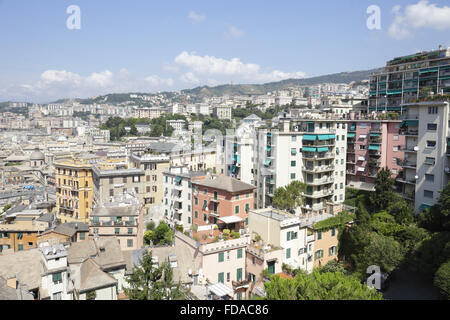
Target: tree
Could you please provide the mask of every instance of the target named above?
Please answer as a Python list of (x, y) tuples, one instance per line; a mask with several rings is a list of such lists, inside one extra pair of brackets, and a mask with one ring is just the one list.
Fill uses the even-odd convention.
[(147, 231), (150, 230), (154, 230), (155, 228), (155, 222), (153, 221), (149, 221), (146, 225), (146, 229)]
[(273, 200), (273, 205), (279, 209), (291, 211), (302, 205), (304, 201), (304, 197), (302, 194), (306, 189), (306, 184), (299, 181), (292, 181), (289, 185), (275, 189)]
[(271, 276), (270, 281), (264, 283), (266, 295), (265, 300), (357, 300), (382, 300), (382, 294), (372, 289), (361, 283), (357, 278), (352, 276), (347, 276), (340, 272), (322, 272), (315, 270), (310, 274), (302, 273), (298, 273), (295, 279), (283, 279), (278, 276)]
[(434, 277), (434, 284), (439, 290), (442, 297), (446, 299), (450, 299), (450, 260), (446, 261), (448, 262), (442, 264), (437, 271)]
[(163, 221), (161, 221), (156, 229), (152, 231), (152, 234), (151, 239), (154, 245), (163, 245), (172, 244), (172, 243), (174, 239), (174, 233), (167, 224)]
[(395, 182), (395, 180), (391, 178), (391, 173), (390, 169), (386, 167), (381, 170), (377, 175), (375, 183), (375, 192), (372, 193), (371, 198), (375, 211), (383, 210), (388, 209), (389, 205), (393, 203), (395, 196), (392, 188)]
[(430, 209), (423, 212), (419, 218), (419, 226), (427, 229), (431, 231), (450, 231), (450, 184), (449, 182), (442, 192), (437, 204), (433, 205)]
[(130, 130), (130, 135), (136, 136), (137, 134), (138, 136), (138, 132), (136, 127), (134, 123), (132, 125), (131, 123)]
[(335, 260), (332, 260), (328, 262), (318, 270), (322, 273), (331, 272), (340, 272), (344, 274), (347, 272), (343, 266), (342, 262), (339, 262)]
[(397, 223), (402, 224), (407, 224), (413, 222), (414, 218), (413, 217), (413, 210), (404, 200), (400, 200), (395, 202), (390, 206), (388, 210), (390, 213), (394, 218)]
[(129, 285), (129, 288), (123, 288), (124, 292), (129, 298), (131, 300), (183, 300), (187, 298), (188, 292), (183, 289), (180, 282), (174, 284), (173, 277), (173, 271), (169, 264), (165, 261), (161, 266), (157, 266), (152, 260), (152, 252), (147, 250), (139, 261), (139, 266), (133, 268), (132, 274), (125, 278)]
[(390, 273), (400, 265), (404, 257), (405, 251), (399, 242), (390, 237), (383, 236), (373, 232), (369, 236), (369, 241), (367, 246), (357, 255), (356, 262), (356, 272), (361, 278), (365, 277), (367, 268), (372, 265), (379, 266), (382, 271), (385, 272)]

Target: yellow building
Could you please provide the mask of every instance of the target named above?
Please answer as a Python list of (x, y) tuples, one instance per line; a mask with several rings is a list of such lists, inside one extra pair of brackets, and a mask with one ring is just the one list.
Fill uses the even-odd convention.
[(73, 159), (55, 163), (56, 202), (56, 213), (57, 217), (62, 223), (69, 222), (80, 222), (89, 223), (89, 215), (92, 209), (93, 203), (93, 184), (92, 165), (85, 160), (77, 160)]

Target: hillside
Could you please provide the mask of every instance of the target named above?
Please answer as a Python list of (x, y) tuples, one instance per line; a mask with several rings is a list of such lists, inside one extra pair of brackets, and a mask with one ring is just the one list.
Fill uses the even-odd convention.
[(271, 91), (278, 90), (294, 86), (301, 86), (314, 85), (324, 83), (343, 83), (358, 82), (369, 79), (369, 75), (381, 69), (372, 69), (364, 71), (345, 72), (302, 79), (291, 79), (275, 82), (257, 85), (246, 84), (242, 85), (223, 85), (212, 87), (204, 86), (182, 91), (183, 93), (191, 95), (209, 96), (232, 95), (241, 95), (264, 94)]

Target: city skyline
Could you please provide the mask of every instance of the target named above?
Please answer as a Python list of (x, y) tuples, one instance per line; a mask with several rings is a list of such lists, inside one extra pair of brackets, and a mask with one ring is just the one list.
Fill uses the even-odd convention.
[[(137, 1), (120, 3), (75, 1), (29, 3), (0, 0), (0, 27), (4, 48), (0, 53), (0, 67), (3, 71), (0, 80), (0, 101), (31, 101), (40, 103), (53, 101), (60, 98), (81, 98), (110, 93), (173, 91), (206, 85), (211, 86), (223, 84), (260, 84), (292, 78), (303, 78), (349, 71), (367, 70), (384, 66), (384, 61), (412, 52), (437, 49), (438, 45), (450, 46), (450, 40), (445, 43), (450, 24), (448, 17), (449, 8), (443, 1), (405, 1), (399, 4), (387, 1), (349, 1), (348, 5), (326, 1), (319, 3), (301, 3), (290, 1), (279, 3), (269, 3), (256, 7), (254, 2), (239, 4), (238, 10), (233, 3), (225, 5), (200, 1), (188, 3), (171, 2), (159, 4)], [(66, 11), (70, 5), (78, 5), (81, 11), (80, 30), (69, 30), (65, 24), (70, 15)], [(380, 8), (381, 30), (369, 30), (367, 24), (370, 14), (366, 10), (374, 4)], [(383, 53), (378, 52), (382, 45)]]

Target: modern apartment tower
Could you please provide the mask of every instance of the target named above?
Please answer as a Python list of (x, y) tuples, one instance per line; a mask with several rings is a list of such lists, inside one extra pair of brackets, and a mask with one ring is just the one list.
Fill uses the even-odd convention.
[(418, 53), (411, 55), (396, 58), (387, 62), (386, 66), (381, 72), (374, 74), (370, 77), (369, 112), (374, 111), (391, 111), (403, 113), (407, 111), (401, 105), (414, 102), (421, 97), (429, 95), (431, 91), (435, 94), (450, 94), (450, 48), (442, 49), (440, 46), (439, 50)]
[(402, 105), (407, 111), (405, 119), (401, 124), (399, 133), (405, 137), (405, 159), (401, 163), (403, 171), (397, 180), (403, 185), (402, 190), (404, 197), (414, 202), (414, 206), (416, 213), (420, 212), (436, 203), (440, 197), (440, 193), (445, 187), (449, 180), (450, 168), (448, 147), (449, 143), (449, 102), (436, 102), (419, 102)]

